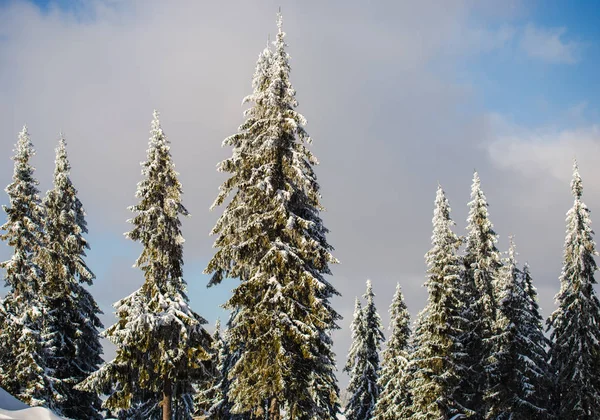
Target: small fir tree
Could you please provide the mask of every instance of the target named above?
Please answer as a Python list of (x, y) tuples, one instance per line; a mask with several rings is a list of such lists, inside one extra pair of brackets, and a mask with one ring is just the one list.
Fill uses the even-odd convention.
[(381, 390), (372, 416), (379, 420), (394, 420), (408, 418), (407, 409), (411, 400), (407, 374), (409, 359), (409, 341), (411, 334), (410, 325), (410, 315), (406, 306), (399, 283), (397, 284), (395, 293), (389, 309), (390, 319), (390, 334), (383, 356), (378, 382)]
[(590, 420), (600, 418), (600, 377), (598, 373), (600, 366), (600, 303), (594, 289), (597, 266), (594, 257), (598, 255), (593, 237), (589, 210), (582, 200), (583, 186), (577, 165), (575, 162), (571, 185), (574, 201), (573, 207), (568, 211), (566, 220), (567, 224), (562, 273), (560, 279), (561, 286), (556, 298), (558, 307), (548, 320), (551, 334), (550, 364), (555, 377), (556, 394), (555, 396), (557, 415), (561, 420)]
[(427, 306), (420, 314), (416, 324), (414, 340), (415, 349), (411, 359), (415, 372), (410, 384), (412, 392), (412, 419), (440, 419), (447, 420), (458, 414), (473, 414), (460, 404), (457, 394), (458, 385), (466, 372), (463, 362), (463, 351), (460, 339), (465, 331), (463, 294), (461, 289), (462, 261), (458, 253), (462, 240), (451, 230), (454, 223), (450, 216), (451, 209), (442, 189), (438, 187), (436, 196), (433, 223), (432, 248), (426, 255), (429, 277), (426, 283), (429, 295)]
[(211, 355), (213, 371), (212, 376), (208, 381), (197, 386), (198, 391), (195, 396), (194, 400), (195, 404), (195, 412), (199, 415), (208, 415), (211, 407), (222, 399), (222, 395), (220, 385), (222, 379), (220, 369), (223, 364), (224, 348), (224, 342), (222, 334), (220, 320), (217, 320), (214, 332), (212, 336), (212, 341), (210, 355)]
[(142, 163), (143, 180), (139, 183), (136, 195), (141, 201), (130, 208), (136, 215), (129, 221), (134, 225), (127, 237), (142, 244), (143, 250), (135, 265), (144, 272), (145, 281), (141, 288), (115, 304), (119, 321), (102, 333), (117, 346), (116, 357), (87, 378), (78, 388), (88, 390), (109, 391), (104, 406), (112, 410), (138, 408), (138, 413), (144, 410), (148, 419), (159, 415), (155, 408), (160, 407), (163, 420), (190, 419), (193, 413), (193, 385), (207, 379), (211, 338), (202, 326), (206, 321), (190, 309), (183, 274), (183, 240), (179, 215), (189, 215), (181, 202), (182, 188), (172, 161), (169, 142), (160, 125), (158, 112), (154, 111), (147, 161)]
[(46, 214), (44, 227), (45, 235), (45, 245), (38, 262), (44, 271), (43, 296), (45, 309), (43, 325), (43, 336), (47, 360), (47, 368), (51, 378), (50, 385), (53, 395), (50, 407), (64, 416), (76, 419), (100, 419), (100, 399), (96, 393), (74, 389), (75, 385), (97, 369), (102, 362), (102, 348), (100, 342), (99, 329), (104, 327), (97, 316), (102, 313), (95, 301), (84, 285), (91, 285), (95, 276), (84, 261), (89, 244), (83, 235), (88, 232), (83, 205), (77, 196), (77, 192), (70, 178), (70, 165), (67, 154), (65, 138), (61, 135), (56, 153), (53, 187), (46, 195), (43, 201)]
[(345, 370), (350, 373), (350, 382), (348, 388), (350, 398), (345, 410), (345, 417), (349, 420), (367, 420), (371, 419), (380, 391), (380, 387), (378, 383), (379, 371), (379, 351), (384, 338), (380, 317), (376, 310), (371, 282), (368, 279), (366, 292), (364, 296), (367, 302), (365, 308), (361, 309), (358, 299), (356, 303), (354, 318), (351, 328), (353, 341)]
[(218, 382), (207, 392), (211, 398), (211, 405), (208, 410), (207, 418), (217, 420), (251, 420), (260, 418), (247, 413), (240, 414), (232, 413), (231, 410), (233, 404), (228, 397), (228, 392), (231, 381), (228, 374), (235, 362), (240, 356), (231, 352), (228, 343), (228, 337), (229, 327), (235, 318), (235, 314), (231, 314), (228, 326), (221, 335), (221, 345), (218, 345), (219, 351), (217, 355), (217, 366), (216, 366)]
[(553, 408), (551, 399), (553, 390), (553, 378), (552, 371), (549, 364), (549, 355), (550, 341), (544, 333), (543, 320), (539, 303), (537, 290), (534, 286), (530, 271), (529, 264), (526, 262), (523, 267), (522, 274), (522, 283), (528, 303), (526, 317), (528, 321), (525, 322), (527, 339), (531, 345), (529, 349), (532, 362), (537, 368), (539, 372), (543, 372), (543, 376), (536, 376), (532, 382), (535, 382), (535, 392), (530, 396), (530, 400), (534, 406), (540, 409), (531, 412), (531, 419), (538, 420), (544, 420), (553, 418)]
[(48, 405), (52, 397), (45, 368), (45, 358), (41, 335), (43, 302), (40, 297), (43, 272), (37, 261), (43, 245), (43, 228), (44, 210), (39, 197), (38, 182), (34, 176), (34, 169), (30, 162), (35, 152), (26, 127), (22, 128), (15, 148), (13, 182), (7, 186), (6, 191), (9, 197), (9, 206), (3, 206), (7, 216), (6, 222), (0, 229), (7, 232), (0, 237), (14, 250), (11, 259), (0, 264), (6, 270), (5, 281), (8, 290), (6, 296), (0, 300), (0, 387), (31, 406)]
[(539, 406), (540, 394), (549, 390), (543, 386), (547, 374), (545, 342), (540, 340), (541, 330), (533, 331), (538, 323), (532, 316), (531, 297), (528, 293), (523, 274), (517, 267), (514, 244), (511, 237), (509, 252), (498, 277), (498, 308), (497, 319), (494, 325), (494, 334), (490, 340), (491, 355), (488, 360), (487, 372), (489, 377), (489, 388), (485, 396), (487, 408), (486, 419), (509, 420), (544, 418), (547, 413), (546, 407)]

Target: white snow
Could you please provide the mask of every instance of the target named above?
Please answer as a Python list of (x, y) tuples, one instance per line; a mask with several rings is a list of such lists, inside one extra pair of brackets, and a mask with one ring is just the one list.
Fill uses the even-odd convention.
[(0, 409), (9, 410), (19, 410), (29, 408), (26, 404), (20, 401), (1, 388), (0, 389)]
[(30, 407), (17, 399), (0, 387), (0, 420), (62, 420), (62, 418), (56, 415), (46, 408), (40, 407)]

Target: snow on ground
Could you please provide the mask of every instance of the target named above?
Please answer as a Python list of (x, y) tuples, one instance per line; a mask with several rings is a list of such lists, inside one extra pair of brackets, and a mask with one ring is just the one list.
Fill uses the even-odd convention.
[(0, 409), (7, 410), (19, 410), (29, 408), (29, 406), (22, 402), (17, 399), (4, 390), (5, 389), (0, 388)]
[(56, 415), (46, 408), (38, 407), (30, 407), (17, 399), (1, 388), (0, 389), (0, 420), (62, 420), (62, 418)]

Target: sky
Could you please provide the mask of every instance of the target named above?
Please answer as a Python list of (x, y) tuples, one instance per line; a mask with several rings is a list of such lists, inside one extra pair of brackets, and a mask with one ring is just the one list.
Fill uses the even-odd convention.
[[(502, 252), (508, 247), (508, 235), (514, 235), (520, 263), (529, 262), (545, 317), (553, 311), (562, 261), (566, 213), (573, 201), (569, 188), (573, 158), (577, 158), (584, 184), (584, 199), (594, 218), (600, 202), (600, 93), (597, 71), (600, 60), (600, 11), (594, 1), (522, 0), (379, 1), (260, 1), (62, 0), (0, 0), (0, 185), (9, 185), (12, 174), (11, 156), (18, 133), (26, 123), (37, 151), (33, 161), (42, 194), (51, 188), (55, 149), (61, 130), (66, 137), (72, 168), (71, 176), (86, 210), (91, 248), (86, 261), (97, 277), (92, 292), (105, 313), (102, 319), (107, 327), (114, 322), (111, 304), (138, 288), (144, 282), (140, 270), (132, 267), (142, 247), (124, 237), (137, 184), (141, 179), (139, 162), (145, 159), (153, 108), (159, 110), (184, 190), (183, 203), (193, 216), (183, 221), (185, 272), (192, 307), (211, 323), (228, 316), (221, 306), (238, 280), (231, 279), (209, 289), (203, 269), (214, 252), (210, 231), (223, 208), (209, 209), (226, 175), (216, 172), (216, 164), (232, 152), (220, 145), (243, 121), (241, 100), (251, 92), (251, 80), (257, 56), (276, 31), (276, 12), (281, 5), (292, 68), (291, 78), (320, 164), (316, 169), (326, 211), (321, 213), (340, 264), (333, 267), (330, 280), (343, 296), (333, 299), (333, 307), (344, 316), (333, 336), (339, 367), (343, 366), (350, 342), (350, 326), (354, 299), (364, 293), (366, 279), (372, 280), (377, 306), (387, 329), (389, 319), (387, 311), (397, 282), (401, 285), (413, 319), (426, 303), (424, 254), (430, 247), (433, 204), (438, 183), (442, 184), (452, 207), (457, 233), (464, 236), (473, 170), (478, 171)], [(0, 246), (0, 258), (10, 258), (10, 248)], [(114, 348), (106, 344), (105, 358), (114, 356)], [(345, 388), (347, 377), (339, 370), (340, 385)], [(0, 205), (8, 202), (6, 195), (0, 195)]]

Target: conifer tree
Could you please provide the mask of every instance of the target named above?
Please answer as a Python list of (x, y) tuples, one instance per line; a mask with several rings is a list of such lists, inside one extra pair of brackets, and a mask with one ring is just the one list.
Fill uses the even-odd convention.
[(407, 409), (410, 405), (410, 392), (407, 372), (409, 360), (408, 350), (411, 333), (410, 326), (410, 315), (406, 306), (399, 283), (397, 284), (395, 293), (389, 309), (390, 317), (390, 334), (386, 348), (383, 352), (381, 367), (378, 380), (378, 384), (381, 390), (372, 416), (379, 420), (394, 420), (408, 418)]
[(517, 267), (514, 244), (512, 237), (508, 254), (498, 278), (498, 306), (497, 319), (494, 325), (494, 333), (490, 340), (491, 355), (488, 360), (489, 388), (485, 396), (487, 408), (486, 419), (509, 420), (546, 418), (547, 412), (546, 407), (538, 405), (548, 388), (543, 386), (547, 373), (545, 343), (540, 329), (535, 331), (536, 326), (541, 327), (536, 319), (532, 317), (531, 297), (528, 292), (529, 285), (525, 284), (523, 274)]
[(218, 249), (205, 270), (212, 277), (209, 285), (219, 284), (224, 278), (239, 278), (241, 282), (225, 306), (235, 314), (229, 327), (228, 339), (232, 360), (227, 398), (233, 403), (232, 413), (249, 413), (260, 416), (267, 410), (270, 419), (290, 418), (299, 419), (334, 419), (339, 409), (331, 331), (340, 317), (331, 307), (330, 300), (337, 292), (323, 275), (330, 274), (329, 264), (337, 262), (326, 239), (327, 231), (319, 215), (321, 209), (319, 187), (313, 167), (318, 161), (305, 145), (312, 141), (304, 129), (307, 120), (295, 110), (297, 103), (294, 90), (289, 79), (290, 68), (280, 14), (278, 20), (279, 31), (272, 51), (266, 51), (260, 56), (253, 82), (254, 92), (245, 101), (254, 104), (245, 113), (247, 118), (237, 133), (223, 142), (233, 147), (233, 155), (219, 164), (219, 170), (230, 173), (212, 207), (221, 205), (231, 193), (231, 200), (211, 232), (217, 236), (215, 245)]
[(549, 362), (549, 355), (550, 341), (544, 333), (543, 320), (538, 300), (537, 290), (534, 286), (530, 271), (529, 264), (526, 262), (523, 267), (521, 284), (524, 289), (527, 300), (527, 311), (525, 315), (527, 320), (525, 323), (526, 331), (526, 336), (531, 344), (530, 350), (530, 358), (536, 367), (538, 372), (543, 372), (542, 376), (534, 376), (531, 382), (535, 382), (535, 392), (529, 397), (532, 404), (540, 409), (531, 413), (531, 418), (537, 420), (552, 419), (553, 415), (552, 403), (551, 399), (553, 390), (553, 377)]
[(367, 279), (367, 288), (364, 297), (367, 303), (363, 310), (357, 299), (352, 327), (353, 341), (346, 368), (350, 375), (350, 382), (348, 388), (350, 398), (344, 413), (347, 420), (368, 420), (372, 417), (380, 392), (380, 387), (378, 383), (379, 371), (379, 351), (384, 338), (380, 317), (376, 310), (371, 282)]
[(562, 420), (588, 420), (600, 418), (600, 377), (598, 373), (600, 366), (600, 303), (594, 289), (597, 266), (594, 258), (598, 253), (592, 236), (593, 232), (588, 207), (582, 202), (583, 186), (577, 165), (575, 162), (571, 187), (574, 198), (573, 207), (568, 211), (566, 220), (567, 224), (562, 273), (560, 279), (561, 286), (556, 298), (558, 307), (549, 319), (549, 328), (552, 329), (551, 336), (550, 362), (552, 370), (556, 377), (556, 386), (557, 416)]
[(44, 272), (44, 281), (42, 285), (45, 310), (43, 325), (43, 338), (46, 354), (46, 367), (51, 377), (50, 384), (53, 395), (50, 407), (58, 413), (70, 418), (79, 419), (99, 419), (100, 399), (96, 394), (75, 389), (75, 385), (97, 369), (101, 362), (102, 349), (99, 338), (99, 328), (103, 327), (98, 317), (101, 312), (95, 301), (84, 285), (91, 285), (95, 277), (84, 261), (89, 244), (83, 235), (88, 232), (83, 205), (77, 196), (77, 192), (70, 178), (70, 165), (66, 150), (66, 141), (61, 134), (56, 152), (53, 187), (46, 195), (43, 201), (46, 215), (44, 224), (45, 246), (40, 254), (39, 263)]
[(486, 319), (491, 320), (495, 319), (496, 299), (495, 294), (497, 273), (501, 265), (500, 254), (496, 246), (497, 236), (489, 219), (487, 200), (481, 188), (479, 176), (475, 171), (473, 180), (469, 215), (468, 220), (466, 247), (464, 261), (467, 275), (473, 279), (477, 288), (481, 291), (481, 300)]
[(466, 247), (464, 258), (465, 273), (462, 286), (464, 301), (467, 306), (463, 315), (466, 323), (465, 330), (460, 340), (465, 356), (464, 363), (467, 370), (460, 383), (456, 395), (460, 397), (460, 405), (476, 412), (474, 419), (482, 419), (485, 414), (483, 399), (487, 386), (485, 367), (490, 354), (488, 341), (492, 334), (492, 327), (496, 314), (496, 278), (501, 265), (500, 254), (496, 247), (497, 236), (489, 219), (486, 197), (481, 189), (479, 176), (475, 171), (473, 180), (467, 230)]
[(44, 350), (41, 335), (41, 323), (44, 310), (40, 297), (43, 272), (37, 261), (43, 244), (43, 226), (44, 210), (39, 197), (38, 182), (34, 176), (34, 169), (30, 162), (31, 157), (36, 154), (26, 127), (22, 128), (15, 148), (13, 182), (7, 186), (6, 191), (9, 197), (9, 206), (3, 206), (7, 216), (6, 222), (0, 229), (7, 232), (0, 237), (14, 250), (11, 259), (0, 264), (6, 270), (5, 281), (8, 288), (6, 296), (0, 300), (0, 387), (31, 406), (46, 405), (50, 403), (51, 395), (46, 371)]
[(461, 288), (462, 262), (458, 252), (462, 240), (451, 230), (454, 223), (450, 216), (450, 206), (441, 187), (437, 189), (433, 222), (432, 248), (426, 255), (429, 277), (426, 283), (429, 295), (427, 306), (420, 314), (416, 324), (414, 340), (415, 350), (411, 358), (415, 373), (410, 383), (412, 394), (412, 419), (449, 419), (458, 414), (471, 414), (469, 409), (462, 407), (456, 394), (459, 383), (466, 371), (463, 365), (462, 347), (460, 340), (464, 332), (465, 324), (463, 316), (464, 306)]
[(207, 321), (191, 310), (186, 292), (186, 283), (183, 278), (183, 240), (179, 215), (189, 215), (181, 202), (182, 188), (175, 170), (170, 151), (170, 144), (160, 125), (158, 114), (155, 110), (152, 124), (147, 159), (142, 165), (143, 180), (139, 183), (136, 195), (140, 202), (129, 209), (136, 214), (129, 222), (134, 226), (127, 237), (142, 244), (143, 250), (135, 265), (144, 272), (145, 281), (141, 288), (115, 304), (118, 322), (107, 329), (103, 334), (117, 346), (116, 357), (87, 378), (79, 387), (88, 390), (109, 391), (107, 400), (103, 404), (106, 408), (127, 410), (134, 406), (144, 405), (149, 410), (146, 418), (154, 418), (159, 402), (163, 420), (180, 420), (192, 418), (193, 410), (193, 384), (207, 379), (211, 338), (202, 326)]
[(213, 370), (212, 375), (206, 383), (198, 384), (196, 387), (198, 391), (195, 396), (195, 412), (201, 415), (208, 415), (211, 407), (222, 399), (222, 394), (220, 384), (222, 379), (220, 369), (223, 365), (224, 347), (225, 344), (222, 336), (220, 319), (216, 321), (215, 330), (212, 336), (212, 341), (210, 354), (213, 362), (212, 365)]
[[(232, 413), (231, 409), (233, 405), (228, 397), (229, 393), (229, 388), (231, 381), (228, 377), (228, 373), (235, 362), (239, 358), (236, 354), (232, 354), (229, 348), (228, 341), (228, 334), (229, 328), (228, 326), (220, 336), (222, 342), (214, 347), (219, 349), (217, 354), (216, 367), (218, 382), (204, 394), (209, 395), (211, 404), (208, 410), (208, 418), (212, 420), (250, 420), (257, 417), (252, 417), (249, 413), (241, 414)], [(231, 313), (230, 319), (227, 325), (229, 326), (236, 315)]]

